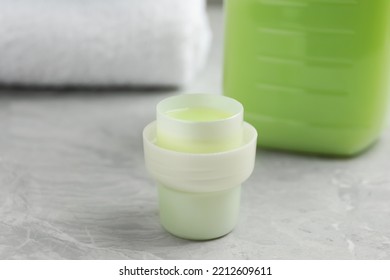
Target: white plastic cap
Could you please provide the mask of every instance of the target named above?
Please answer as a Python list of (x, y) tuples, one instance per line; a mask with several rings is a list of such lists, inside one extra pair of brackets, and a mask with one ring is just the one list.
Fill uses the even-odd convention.
[[(254, 127), (242, 121), (243, 109), (241, 104), (230, 98), (214, 95), (184, 95), (166, 99), (157, 105), (157, 121), (150, 124), (144, 129), (143, 136), (146, 167), (159, 186), (159, 198), (161, 222), (165, 229), (175, 235), (183, 238), (201, 240), (217, 238), (230, 232), (236, 224), (239, 211), (241, 185), (250, 175), (253, 171), (256, 153), (257, 133)], [(196, 107), (206, 107), (230, 112), (228, 117), (209, 121), (183, 120), (170, 117), (166, 112), (191, 106)]]
[(255, 161), (257, 133), (254, 127), (245, 122), (243, 128), (243, 140), (242, 145), (235, 149), (229, 151), (213, 153), (192, 153), (178, 152), (159, 147), (156, 143), (156, 121), (146, 127), (143, 132), (146, 167), (155, 180), (166, 186), (179, 191), (192, 192), (212, 192), (224, 190), (240, 185), (249, 177), (253, 170)]

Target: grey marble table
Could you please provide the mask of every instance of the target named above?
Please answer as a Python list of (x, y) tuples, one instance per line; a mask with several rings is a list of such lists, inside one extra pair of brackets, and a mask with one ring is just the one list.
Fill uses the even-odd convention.
[[(141, 133), (144, 126), (155, 118), (155, 106), (158, 101), (177, 92), (171, 91), (109, 90), (17, 90), (7, 88), (0, 91), (0, 259), (390, 259), (390, 125), (387, 126), (380, 141), (363, 155), (352, 159), (334, 159), (304, 156), (271, 151), (258, 150), (255, 170), (252, 177), (244, 184), (240, 220), (235, 230), (223, 238), (205, 242), (194, 242), (178, 239), (165, 232), (159, 224), (155, 185), (144, 168)], [(220, 92), (221, 77), (222, 13), (219, 8), (210, 8), (210, 13), (215, 36), (209, 64), (196, 81), (183, 91), (198, 92)]]

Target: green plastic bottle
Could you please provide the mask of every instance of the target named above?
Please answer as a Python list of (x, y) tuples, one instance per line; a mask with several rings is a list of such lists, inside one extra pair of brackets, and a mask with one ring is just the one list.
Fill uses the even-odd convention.
[(312, 153), (346, 156), (355, 155), (368, 147), (379, 137), (384, 121), (387, 102), (389, 73), (390, 0), (225, 0), (226, 16), (224, 94), (240, 101), (245, 106), (245, 119), (256, 127), (259, 133), (258, 144), (265, 147)]

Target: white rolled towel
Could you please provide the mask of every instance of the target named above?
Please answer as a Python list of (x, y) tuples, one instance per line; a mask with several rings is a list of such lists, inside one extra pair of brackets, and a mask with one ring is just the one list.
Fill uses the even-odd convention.
[(206, 59), (210, 41), (210, 31), (206, 13), (205, 0), (33, 0), (0, 0), (0, 84), (45, 85), (79, 85), (96, 86), (105, 85), (168, 86), (179, 86), (188, 83), (202, 67)]

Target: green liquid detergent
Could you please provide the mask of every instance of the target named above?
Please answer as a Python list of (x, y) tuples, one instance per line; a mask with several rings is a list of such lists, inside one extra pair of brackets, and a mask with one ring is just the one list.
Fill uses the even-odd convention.
[(313, 153), (347, 156), (359, 153), (375, 141), (380, 133), (384, 120), (388, 91), (389, 70), (390, 0), (226, 0), (226, 36), (224, 86), (224, 94), (240, 101), (245, 106), (245, 119), (256, 127), (259, 133), (259, 145), (266, 147)]

